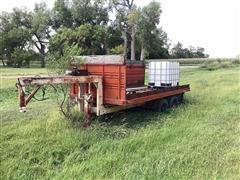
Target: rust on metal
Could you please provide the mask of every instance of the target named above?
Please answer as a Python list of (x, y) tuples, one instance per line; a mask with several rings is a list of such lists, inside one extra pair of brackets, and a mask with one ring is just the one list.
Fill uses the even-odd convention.
[[(79, 105), (79, 110), (80, 112), (84, 112), (84, 126), (86, 127), (90, 125), (91, 123), (92, 106), (93, 100), (93, 95), (91, 89), (91, 85), (94, 84), (97, 89), (97, 107), (100, 111), (100, 106), (102, 106), (102, 102), (101, 98), (103, 98), (102, 89), (102, 78), (103, 77), (99, 76), (89, 75), (91, 76), (66, 76), (44, 77), (24, 77), (18, 78), (18, 82), (17, 84), (19, 100), (19, 106), (20, 112), (25, 112), (26, 110), (26, 106), (42, 86), (52, 84), (61, 84), (78, 85), (78, 94), (77, 99), (76, 99)], [(31, 92), (29, 96), (26, 99), (24, 88), (28, 86), (37, 86), (37, 88)], [(77, 92), (72, 92), (75, 93)]]
[(23, 87), (19, 84), (17, 84), (18, 89), (18, 93), (19, 105), (19, 111), (21, 112), (25, 112), (26, 111), (26, 107), (25, 94)]
[(21, 86), (38, 85), (56, 84), (70, 84), (81, 83), (98, 82), (101, 77), (99, 76), (55, 76), (53, 77), (24, 77), (18, 78), (18, 79), (21, 84)]
[(127, 100), (129, 100), (141, 97), (148, 96), (156, 94), (161, 94), (167, 92), (172, 92), (176, 90), (180, 90), (182, 93), (186, 92), (190, 90), (189, 85), (181, 85), (183, 86), (171, 87), (160, 89), (142, 88), (142, 89), (138, 91), (134, 91), (136, 92), (132, 94), (127, 94), (126, 97)]
[[(103, 78), (103, 103), (105, 104), (122, 105), (126, 100), (126, 89), (129, 88), (140, 86), (144, 86), (145, 72), (145, 65), (143, 64), (81, 64), (79, 68), (83, 70), (87, 70), (89, 75), (93, 75), (102, 76)], [(78, 89), (77, 86), (72, 86), (71, 92), (78, 93)], [(96, 96), (96, 88), (94, 87), (93, 86), (92, 90)]]
[(149, 95), (144, 94), (140, 95), (139, 93), (139, 97), (135, 97), (129, 100), (127, 100), (127, 104), (136, 104), (150, 101), (154, 100), (168, 97), (182, 94), (190, 90), (189, 86), (187, 85), (183, 86), (182, 86), (178, 88), (172, 88), (174, 89), (169, 88), (168, 90), (162, 91), (155, 91), (155, 92), (151, 94), (151, 91)]
[(26, 99), (26, 106), (28, 103), (34, 96), (42, 86), (39, 85), (35, 90), (30, 93), (30, 94)]

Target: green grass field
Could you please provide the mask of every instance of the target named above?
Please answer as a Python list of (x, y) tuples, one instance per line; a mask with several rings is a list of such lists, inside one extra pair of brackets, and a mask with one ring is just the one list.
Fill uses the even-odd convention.
[(27, 70), (5, 69), (1, 68), (1, 76), (7, 77), (1, 81), (0, 113), (1, 117), (1, 148), (0, 152), (1, 162), (1, 179), (162, 179), (239, 179), (240, 173), (240, 67), (235, 68), (221, 69), (214, 71), (209, 71), (201, 69), (183, 69), (181, 75), (181, 83), (191, 83), (191, 92), (187, 93), (183, 104), (177, 108), (169, 110), (164, 113), (160, 113), (144, 110), (138, 108), (129, 110), (95, 119), (91, 128), (83, 129), (76, 125), (69, 122), (61, 116), (54, 101), (50, 99), (41, 102), (37, 101), (31, 102), (27, 108), (27, 112), (22, 114), (18, 112), (17, 92), (12, 77), (24, 74), (46, 74), (46, 69), (31, 69)]

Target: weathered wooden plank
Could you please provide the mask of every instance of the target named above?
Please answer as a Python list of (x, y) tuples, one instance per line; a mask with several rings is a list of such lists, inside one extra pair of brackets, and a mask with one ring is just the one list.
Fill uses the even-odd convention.
[(73, 63), (82, 64), (124, 64), (125, 60), (124, 62), (124, 56), (122, 55), (95, 55), (91, 56), (74, 56), (73, 59)]

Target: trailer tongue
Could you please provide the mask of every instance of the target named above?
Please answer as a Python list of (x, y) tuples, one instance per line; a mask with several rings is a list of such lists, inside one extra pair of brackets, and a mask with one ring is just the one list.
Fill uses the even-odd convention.
[[(20, 112), (25, 112), (26, 110), (26, 106), (29, 102), (42, 86), (52, 84), (66, 84), (71, 85), (73, 84), (78, 85), (79, 89), (83, 88), (84, 87), (91, 87), (92, 83), (95, 87), (96, 85), (98, 99), (97, 100), (97, 109), (99, 109), (100, 104), (102, 104), (101, 100), (102, 94), (102, 77), (98, 76), (57, 76), (53, 77), (24, 77), (18, 78), (18, 82), (17, 84), (18, 90), (19, 104), (19, 108)], [(84, 93), (78, 93), (74, 100), (79, 103), (79, 110), (80, 112), (84, 112), (85, 117), (84, 117), (86, 125), (90, 124), (91, 116), (90, 118), (91, 112), (91, 103), (92, 95), (90, 91), (90, 89), (86, 89)], [(26, 98), (25, 96), (25, 87), (27, 87), (28, 86), (36, 86), (36, 89), (31, 92)], [(81, 92), (80, 90), (78, 91)]]
[[(27, 105), (42, 86), (53, 84), (68, 84), (71, 88), (69, 93), (70, 99), (78, 104), (78, 111), (84, 113), (84, 125), (88, 127), (91, 123), (91, 114), (94, 113), (98, 116), (146, 104), (152, 109), (161, 111), (169, 107), (175, 106), (181, 102), (184, 93), (190, 90), (189, 85), (159, 88), (144, 85), (145, 71), (145, 65), (141, 63), (129, 64), (122, 60), (122, 56), (110, 56), (113, 58), (113, 62), (109, 63), (109, 58), (107, 58), (107, 64), (103, 62), (103, 56), (99, 56), (101, 64), (97, 63), (98, 56), (94, 56), (94, 58), (90, 58), (89, 62), (79, 65), (81, 66), (73, 69), (78, 72), (73, 75), (48, 77), (24, 77), (18, 78), (17, 88), (18, 86), (19, 106), (20, 112), (25, 112)], [(26, 98), (25, 87), (32, 86), (36, 87)], [(117, 63), (113, 63), (115, 60)]]

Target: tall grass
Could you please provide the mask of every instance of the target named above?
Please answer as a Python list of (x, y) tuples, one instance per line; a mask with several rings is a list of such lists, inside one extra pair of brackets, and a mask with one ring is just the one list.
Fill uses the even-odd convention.
[(181, 75), (182, 83), (191, 83), (191, 92), (187, 93), (184, 104), (175, 109), (170, 110), (165, 113), (160, 113), (138, 109), (134, 109), (98, 118), (96, 117), (91, 128), (83, 129), (73, 125), (61, 116), (53, 102), (49, 99), (42, 102), (32, 101), (28, 107), (28, 112), (24, 114), (18, 113), (16, 93), (13, 85), (5, 85), (1, 92), (1, 119), (2, 125), (1, 129), (0, 148), (1, 166), (0, 170), (2, 179), (162, 179), (238, 179), (240, 175), (240, 132), (239, 115), (240, 95), (239, 68), (228, 68), (215, 71), (208, 71), (201, 69), (184, 70)]

